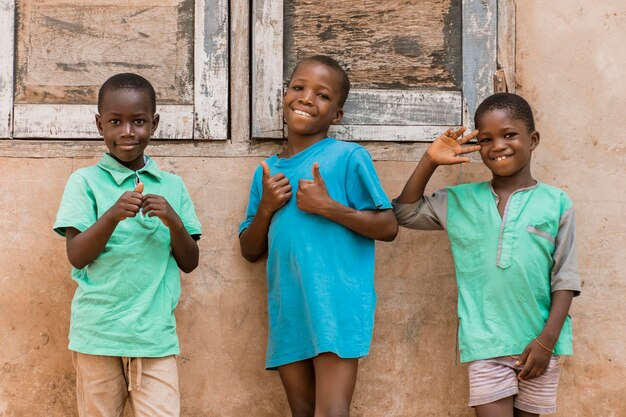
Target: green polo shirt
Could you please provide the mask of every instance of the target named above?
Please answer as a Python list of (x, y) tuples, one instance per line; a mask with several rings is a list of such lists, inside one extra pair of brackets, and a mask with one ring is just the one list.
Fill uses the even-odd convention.
[[(86, 354), (135, 357), (160, 357), (179, 353), (179, 349), (174, 312), (180, 296), (180, 272), (171, 251), (169, 229), (156, 217), (138, 215), (119, 223), (101, 254), (92, 263), (81, 269), (72, 268), (72, 276), (78, 285), (72, 302), (69, 349)], [(94, 224), (119, 198), (124, 192), (133, 190), (136, 176), (145, 184), (144, 194), (162, 195), (178, 214), (190, 235), (199, 238), (201, 227), (186, 187), (180, 177), (160, 170), (154, 161), (146, 157), (146, 165), (136, 172), (126, 168), (106, 153), (96, 165), (80, 169), (73, 173), (68, 180), (53, 229), (63, 237), (68, 226), (83, 232)]]
[[(394, 204), (394, 210), (401, 226), (424, 230), (445, 229), (449, 236), (456, 272), (458, 291), (459, 345), (462, 362), (523, 353), (524, 348), (543, 330), (549, 314), (552, 291), (570, 290), (580, 294), (580, 288), (574, 240), (575, 229), (572, 202), (561, 189), (538, 183), (534, 186), (516, 191), (510, 197), (502, 217), (497, 210), (498, 198), (488, 181), (461, 185), (441, 190), (415, 204)], [(567, 317), (554, 350), (557, 355), (572, 355), (572, 331), (570, 318)]]

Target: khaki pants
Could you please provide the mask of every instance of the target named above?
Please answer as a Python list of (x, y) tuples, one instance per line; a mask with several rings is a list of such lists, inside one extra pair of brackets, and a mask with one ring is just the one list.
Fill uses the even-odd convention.
[(121, 417), (127, 400), (129, 400), (135, 417), (179, 417), (180, 405), (177, 366), (174, 356), (159, 358), (133, 358), (92, 355), (84, 354), (72, 351), (72, 358), (76, 374), (76, 391), (79, 417)]

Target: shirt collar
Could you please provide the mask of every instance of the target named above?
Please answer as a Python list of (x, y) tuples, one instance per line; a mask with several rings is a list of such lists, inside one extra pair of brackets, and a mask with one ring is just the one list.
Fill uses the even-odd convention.
[[(135, 171), (132, 170), (123, 165), (108, 153), (105, 153), (96, 165), (110, 173), (117, 184), (120, 185), (128, 178), (135, 175)], [(154, 177), (156, 180), (160, 181), (162, 177), (161, 171), (153, 160), (147, 156), (144, 156), (145, 160), (145, 165), (141, 169), (137, 170), (137, 174), (147, 173)]]

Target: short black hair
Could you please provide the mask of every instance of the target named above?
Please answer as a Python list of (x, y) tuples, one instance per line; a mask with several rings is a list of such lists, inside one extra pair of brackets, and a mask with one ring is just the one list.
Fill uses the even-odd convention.
[(339, 102), (339, 108), (343, 107), (349, 93), (351, 85), (347, 74), (343, 67), (332, 57), (325, 55), (314, 55), (301, 59), (303, 60), (298, 61), (293, 70), (290, 79), (290, 83), (295, 72), (302, 63), (309, 62), (317, 62), (330, 68), (338, 72), (340, 76), (340, 92), (341, 94)]
[(476, 129), (479, 129), (479, 121), (482, 115), (489, 111), (498, 109), (507, 111), (511, 118), (523, 121), (527, 128), (529, 133), (535, 132), (535, 124), (533, 114), (529, 103), (522, 97), (516, 94), (510, 93), (496, 93), (486, 98), (478, 107), (475, 113), (474, 122)]
[(121, 73), (113, 76), (106, 80), (99, 89), (98, 98), (98, 112), (100, 112), (104, 97), (107, 92), (119, 90), (132, 90), (136, 91), (147, 92), (150, 100), (150, 106), (152, 113), (156, 113), (156, 94), (153, 86), (148, 80), (138, 74), (130, 73)]

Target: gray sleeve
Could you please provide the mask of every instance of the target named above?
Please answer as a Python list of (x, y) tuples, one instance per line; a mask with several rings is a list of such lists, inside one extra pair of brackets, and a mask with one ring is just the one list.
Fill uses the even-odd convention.
[(581, 293), (581, 287), (579, 275), (576, 249), (575, 242), (575, 220), (573, 208), (570, 208), (562, 214), (559, 224), (559, 229), (556, 237), (555, 250), (553, 257), (554, 262), (551, 275), (551, 291), (564, 290), (573, 290), (576, 297)]
[(447, 189), (441, 189), (429, 196), (424, 195), (418, 202), (410, 204), (401, 204), (396, 202), (397, 198), (393, 200), (392, 203), (394, 213), (397, 218), (399, 225), (412, 229), (423, 230), (442, 230), (446, 228), (447, 213), (448, 193)]

